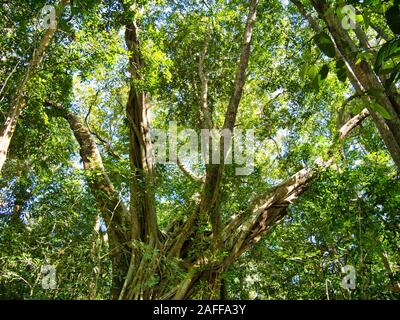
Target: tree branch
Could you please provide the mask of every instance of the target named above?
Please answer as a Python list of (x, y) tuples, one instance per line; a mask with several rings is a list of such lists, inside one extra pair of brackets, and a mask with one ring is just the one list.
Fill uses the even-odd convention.
[[(221, 219), (219, 209), (219, 200), (224, 168), (224, 160), (225, 156), (224, 149), (224, 139), (222, 135), (220, 142), (220, 146), (222, 163), (218, 165), (208, 165), (205, 171), (207, 171), (200, 204), (200, 216), (209, 216), (213, 231), (213, 241), (216, 248), (218, 245), (219, 235), (221, 228)], [(224, 128), (233, 131), (239, 105), (243, 92), (250, 53), (251, 41), (257, 10), (258, 0), (251, 0), (242, 42), (240, 59), (238, 65), (235, 78), (233, 90), (225, 115)]]
[(351, 119), (339, 129), (339, 139), (342, 143), (350, 132), (352, 130), (356, 127), (361, 124), (361, 122), (367, 118), (370, 114), (369, 109), (365, 108), (358, 114)]
[(196, 182), (201, 182), (203, 183), (206, 177), (198, 176), (194, 173), (185, 165), (179, 160), (179, 157), (177, 160), (177, 165), (183, 173), (191, 179)]
[(80, 146), (80, 153), (84, 166), (84, 170), (88, 173), (87, 178), (88, 184), (105, 221), (107, 226), (107, 230), (110, 246), (110, 255), (112, 259), (113, 267), (113, 290), (115, 295), (122, 286), (121, 272), (127, 272), (130, 255), (130, 235), (129, 231), (131, 222), (129, 212), (105, 171), (101, 156), (94, 139), (92, 135), (84, 125), (82, 120), (65, 107), (53, 101), (46, 101), (44, 104), (49, 115), (64, 118), (68, 123), (74, 135)]
[[(306, 168), (301, 170), (288, 179), (276, 186), (270, 189), (265, 193), (254, 200), (248, 209), (232, 217), (222, 232), (223, 242), (230, 255), (224, 260), (224, 265), (228, 266), (239, 256), (253, 244), (259, 241), (263, 235), (271, 231), (284, 217), (287, 213), (288, 206), (299, 198), (307, 189), (311, 181), (316, 177), (319, 170), (329, 167), (333, 163), (334, 159), (333, 157), (327, 161), (317, 160), (314, 168)], [(359, 125), (369, 116), (369, 111), (365, 108), (361, 113), (351, 119), (340, 128), (340, 141), (343, 142), (350, 132)], [(335, 145), (333, 143), (330, 149), (332, 154), (335, 149)]]

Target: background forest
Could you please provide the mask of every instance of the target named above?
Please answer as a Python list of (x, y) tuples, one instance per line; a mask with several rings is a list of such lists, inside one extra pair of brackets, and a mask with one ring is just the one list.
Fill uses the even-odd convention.
[[(2, 0), (0, 8), (0, 299), (396, 299), (400, 299), (400, 94), (400, 1), (254, 0)], [(214, 164), (202, 162), (158, 163), (152, 152), (152, 129), (168, 130), (171, 121), (182, 129), (255, 130), (254, 168), (249, 175), (236, 175), (234, 164)], [(353, 277), (349, 287), (343, 286), (344, 277)], [(354, 267), (347, 275), (344, 266)]]

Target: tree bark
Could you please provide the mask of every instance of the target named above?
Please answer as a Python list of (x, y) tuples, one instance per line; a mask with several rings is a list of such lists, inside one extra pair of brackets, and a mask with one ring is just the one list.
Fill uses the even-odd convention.
[(112, 281), (111, 296), (115, 298), (118, 296), (128, 269), (130, 259), (131, 245), (129, 236), (130, 220), (128, 210), (105, 171), (101, 156), (94, 139), (90, 132), (84, 125), (81, 119), (66, 108), (52, 101), (48, 101), (44, 104), (49, 110), (49, 114), (64, 118), (68, 123), (74, 135), (80, 146), (80, 154), (83, 164), (84, 169), (87, 173), (87, 181), (92, 193), (96, 200), (99, 209), (106, 224), (109, 243), (109, 253), (112, 263), (113, 274)]
[[(310, 168), (301, 170), (290, 178), (254, 200), (248, 210), (233, 217), (223, 228), (220, 250), (228, 251), (229, 255), (220, 259), (216, 260), (209, 256), (210, 252), (205, 251), (196, 256), (185, 256), (180, 247), (176, 252), (176, 256), (182, 259), (181, 268), (185, 270), (186, 276), (182, 281), (176, 282), (174, 275), (170, 276), (164, 266), (173, 256), (167, 255), (175, 250), (169, 246), (170, 242), (165, 241), (162, 250), (155, 250), (150, 246), (150, 257), (135, 249), (129, 244), (130, 231), (129, 211), (122, 202), (104, 170), (99, 152), (93, 138), (80, 119), (69, 111), (53, 102), (46, 102), (53, 115), (65, 118), (68, 122), (81, 148), (80, 152), (85, 170), (91, 173), (88, 178), (88, 183), (106, 221), (108, 228), (110, 256), (113, 264), (113, 290), (112, 298), (131, 299), (190, 299), (194, 298), (213, 299), (221, 299), (222, 274), (229, 269), (236, 259), (269, 232), (282, 220), (287, 213), (287, 209), (290, 204), (298, 199), (315, 177), (318, 170)], [(192, 214), (191, 218), (178, 228), (177, 232), (169, 232), (167, 240), (175, 235), (185, 238), (197, 214)], [(343, 126), (342, 135), (343, 140), (366, 116), (355, 117), (360, 121), (352, 119)], [(153, 286), (145, 285), (155, 274), (159, 274), (159, 283)], [(132, 255), (136, 255), (130, 265), (128, 270), (128, 262)], [(325, 161), (323, 167), (331, 165), (331, 161)], [(121, 275), (126, 276), (127, 281), (121, 282)]]
[(125, 37), (127, 46), (131, 55), (129, 62), (131, 74), (131, 85), (128, 100), (126, 107), (127, 117), (129, 124), (130, 152), (131, 180), (131, 204), (130, 209), (132, 217), (132, 224), (133, 228), (132, 239), (140, 239), (157, 247), (159, 233), (155, 209), (154, 182), (154, 166), (152, 152), (152, 147), (150, 137), (150, 109), (146, 92), (140, 87), (143, 86), (143, 75), (144, 63), (141, 56), (139, 38), (139, 26), (134, 22), (126, 26)]

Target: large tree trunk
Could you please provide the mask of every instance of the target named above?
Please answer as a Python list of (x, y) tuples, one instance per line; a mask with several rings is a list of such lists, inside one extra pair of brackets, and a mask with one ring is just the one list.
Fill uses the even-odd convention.
[[(27, 84), (35, 72), (39, 67), (42, 61), (46, 51), (57, 29), (55, 28), (48, 28), (45, 33), (38, 46), (34, 51), (31, 60), (28, 65), (27, 70), (16, 92), (11, 101), (10, 107), (8, 111), (4, 122), (0, 129), (0, 173), (6, 160), (9, 147), (20, 115), (25, 106), (25, 92)], [(60, 16), (63, 9), (69, 2), (69, 0), (62, 0), (60, 8), (56, 17)]]
[(136, 88), (144, 83), (137, 83), (144, 80), (142, 74), (144, 66), (141, 56), (138, 35), (139, 37), (139, 29), (135, 22), (126, 26), (125, 36), (127, 45), (129, 50), (132, 54), (129, 61), (129, 65), (131, 73), (131, 86), (126, 107), (127, 117), (129, 124), (130, 149), (129, 149), (131, 173), (130, 181), (131, 191), (131, 204), (130, 208), (132, 216), (132, 224), (134, 227), (132, 235), (134, 240), (143, 240), (156, 247), (158, 241), (158, 229), (155, 208), (154, 188), (153, 184), (154, 176), (154, 166), (152, 152), (152, 147), (150, 137), (150, 121), (149, 117), (150, 107), (148, 103), (146, 93), (142, 90)]
[[(187, 285), (192, 286), (191, 281), (185, 279), (178, 290), (174, 293), (165, 292), (164, 288), (160, 287), (156, 289), (146, 290), (145, 282), (150, 280), (144, 276), (153, 276), (158, 273), (160, 283), (165, 287), (170, 280), (162, 275), (155, 269), (161, 260), (183, 256), (183, 245), (193, 233), (196, 226), (210, 220), (213, 227), (213, 241), (215, 248), (219, 246), (217, 241), (221, 227), (219, 211), (219, 198), (223, 169), (223, 165), (208, 165), (200, 203), (194, 205), (192, 214), (175, 234), (163, 244), (159, 242), (157, 222), (155, 211), (153, 187), (154, 166), (151, 156), (151, 143), (149, 137), (148, 103), (146, 93), (136, 89), (136, 83), (143, 80), (144, 63), (141, 56), (139, 39), (138, 35), (139, 31), (138, 25), (134, 22), (127, 25), (125, 34), (127, 46), (132, 54), (130, 59), (131, 79), (131, 88), (127, 105), (127, 113), (130, 129), (130, 158), (132, 175), (131, 180), (131, 210), (132, 218), (133, 240), (138, 239), (147, 245), (148, 250), (153, 252), (152, 258), (146, 262), (142, 254), (137, 250), (133, 250), (131, 265), (120, 298), (154, 298), (162, 296), (175, 297), (180, 298), (180, 295), (187, 296)], [(226, 113), (226, 128), (233, 129), (237, 111), (242, 94), (250, 52), (250, 45), (258, 0), (251, 0), (245, 29), (241, 55), (231, 100)], [(208, 110), (207, 101), (207, 81), (203, 67), (208, 44), (207, 38), (199, 59), (199, 76), (202, 83), (200, 101), (203, 123), (209, 128), (212, 124), (212, 120)], [(193, 246), (197, 247), (197, 242), (205, 236), (196, 234)], [(197, 280), (204, 277), (188, 272), (190, 279), (193, 275)], [(161, 255), (156, 253), (159, 249), (167, 254)]]

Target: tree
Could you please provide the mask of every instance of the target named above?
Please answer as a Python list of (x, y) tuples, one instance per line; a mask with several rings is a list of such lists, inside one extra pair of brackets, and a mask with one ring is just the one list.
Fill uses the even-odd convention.
[[(216, 0), (171, 2), (155, 1), (96, 1), (71, 3), (71, 21), (60, 20), (59, 30), (46, 38), (46, 59), (40, 68), (34, 53), (27, 72), (18, 68), (18, 75), (5, 81), (1, 110), (19, 110), (12, 116), (13, 122), (11, 146), (1, 177), (1, 197), (0, 252), (7, 238), (13, 241), (1, 257), (0, 296), (29, 297), (138, 299), (251, 298), (394, 298), (398, 288), (396, 259), (398, 242), (398, 175), (398, 82), (396, 34), (386, 35), (393, 26), (391, 19), (373, 18), (365, 31), (359, 25), (352, 33), (344, 28), (339, 17), (341, 3), (332, 8), (324, 1), (282, 3), (254, 0), (229, 2)], [(238, 168), (229, 161), (225, 147), (231, 140), (222, 133), (236, 130), (255, 130), (254, 157), (247, 175), (238, 175)], [(221, 133), (211, 140), (219, 148), (216, 153), (207, 149), (204, 156), (219, 156), (219, 162), (193, 161), (180, 152), (188, 145), (189, 133), (195, 135), (205, 129)], [(40, 290), (41, 262), (57, 266), (58, 286), (55, 292)], [(359, 281), (353, 294), (340, 286), (341, 266), (354, 265)], [(168, 163), (158, 161), (155, 150), (161, 145), (169, 155), (179, 154)], [(364, 17), (380, 5), (372, 1), (365, 9), (357, 8)], [(168, 131), (168, 141), (153, 135), (155, 129)], [(15, 66), (11, 63), (0, 70), (3, 77)], [(68, 268), (79, 269), (78, 276), (72, 275)], [(31, 17), (18, 18), (29, 26)], [(22, 33), (28, 36), (31, 32), (28, 26)], [(177, 138), (176, 146), (170, 141), (175, 134)], [(16, 96), (27, 105), (16, 103)]]

